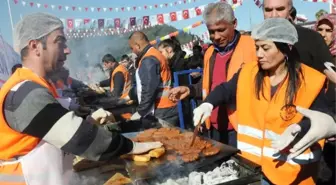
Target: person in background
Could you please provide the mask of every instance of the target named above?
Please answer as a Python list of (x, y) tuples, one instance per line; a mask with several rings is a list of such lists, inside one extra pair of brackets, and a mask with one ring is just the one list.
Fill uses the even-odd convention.
[[(278, 184), (293, 184), (308, 185), (315, 184), (318, 173), (318, 167), (324, 141), (315, 142), (313, 146), (304, 151), (301, 155), (290, 159), (285, 151), (277, 151), (272, 148), (272, 141), (280, 141), (282, 133), (289, 127), (296, 124), (301, 126), (303, 131), (302, 133), (306, 133), (310, 126), (310, 120), (295, 111), (295, 106), (317, 110), (325, 113), (329, 112), (326, 102), (327, 100), (324, 93), (325, 76), (318, 71), (299, 62), (301, 61), (294, 45), (298, 40), (298, 34), (293, 24), (286, 19), (280, 18), (272, 18), (264, 20), (259, 26), (258, 24), (252, 31), (252, 37), (256, 42), (258, 60), (244, 65), (240, 71), (228, 82), (221, 84), (212, 91), (206, 99), (204, 103), (194, 110), (194, 123), (202, 122), (211, 115), (212, 109), (219, 105), (228, 103), (232, 101), (235, 102), (237, 109), (238, 131), (238, 147), (243, 157), (261, 166), (263, 174), (261, 185)], [(171, 98), (179, 98), (173, 95)]]
[(132, 115), (131, 120), (135, 120), (140, 119), (149, 115), (152, 115), (169, 123), (173, 125), (177, 125), (178, 121), (177, 108), (176, 104), (168, 99), (168, 93), (171, 88), (171, 81), (172, 79), (170, 69), (168, 63), (166, 59), (158, 50), (151, 46), (147, 37), (143, 32), (136, 31), (131, 34), (129, 38), (129, 45), (133, 53), (137, 55), (137, 60), (135, 61), (136, 73), (136, 83), (138, 102), (137, 112)]
[(34, 13), (26, 16), (16, 24), (14, 35), (14, 44), (16, 52), (20, 53), (23, 67), (18, 69), (4, 84), (0, 92), (0, 135), (1, 139), (0, 146), (0, 184), (35, 185), (67, 185), (70, 177), (65, 175), (73, 170), (66, 164), (73, 164), (73, 154), (78, 155), (96, 161), (103, 161), (128, 153), (141, 153), (162, 146), (162, 143), (136, 143), (116, 132), (111, 132), (98, 125), (103, 123), (111, 117), (111, 113), (102, 109), (97, 110), (85, 119), (77, 116), (72, 112), (62, 107), (56, 100), (58, 96), (54, 87), (49, 83), (46, 77), (63, 66), (67, 56), (71, 52), (67, 45), (62, 21), (57, 17), (44, 13)]
[(122, 54), (119, 64), (124, 65), (124, 67), (128, 69), (129, 71), (130, 66), (131, 68), (132, 62), (129, 56), (125, 54), (123, 56)]
[(203, 50), (201, 46), (199, 45), (194, 45), (192, 51), (193, 49), (193, 55), (190, 57), (188, 62), (187, 63), (187, 68), (189, 69), (193, 69), (202, 68), (203, 66), (203, 52), (202, 52)]
[[(321, 16), (315, 25), (315, 30), (323, 37), (325, 42), (329, 47), (330, 52), (333, 57), (333, 61), (327, 61), (336, 65), (336, 27), (335, 29), (336, 21), (336, 14), (328, 14)], [(331, 137), (333, 138), (328, 138), (324, 147), (323, 156), (321, 163), (322, 168), (321, 169), (320, 176), (321, 184), (335, 184), (335, 147), (336, 143), (335, 141), (335, 137)], [(335, 72), (325, 68), (324, 72), (329, 79), (328, 88), (326, 94), (329, 100), (329, 107), (336, 116), (336, 112), (335, 105), (336, 101), (335, 92), (336, 88), (335, 84), (336, 74)], [(328, 174), (332, 174), (329, 177)]]
[[(210, 35), (210, 40), (214, 43), (207, 50), (204, 55), (203, 72), (202, 80), (198, 83), (189, 87), (183, 86), (174, 88), (169, 92), (172, 94), (184, 94), (183, 99), (187, 96), (205, 99), (211, 91), (213, 91), (221, 83), (229, 81), (238, 70), (246, 63), (251, 62), (256, 60), (255, 44), (251, 36), (241, 35), (236, 29), (238, 22), (234, 15), (231, 5), (224, 2), (218, 2), (216, 3), (210, 3), (205, 9), (203, 16), (205, 22)], [(212, 111), (210, 118), (206, 120), (205, 126), (208, 131), (208, 135), (210, 138), (220, 142), (234, 146), (236, 146), (236, 136), (237, 124), (235, 116), (235, 107), (227, 104), (221, 104)]]
[(296, 23), (296, 19), (297, 13), (296, 9), (293, 5), (292, 8), (291, 7), (290, 12), (289, 21), (293, 23), (294, 25)]
[[(299, 53), (301, 59), (303, 63), (318, 70), (323, 73), (324, 69), (324, 62), (328, 61), (332, 61), (332, 57), (329, 51), (328, 47), (325, 43), (322, 37), (318, 33), (313, 30), (296, 25), (295, 24), (299, 37), (299, 41), (295, 45)], [(285, 18), (290, 20), (290, 11), (293, 6), (293, 0), (264, 0), (263, 7), (264, 19), (278, 17)]]
[(120, 65), (116, 59), (110, 54), (106, 54), (102, 59), (103, 65), (105, 70), (110, 71), (110, 78), (99, 83), (99, 86), (104, 87), (110, 87), (110, 93), (111, 91), (113, 97), (115, 97), (123, 99), (129, 99), (129, 92), (131, 88), (131, 79), (129, 73), (127, 69), (124, 65)]
[(12, 67), (11, 72), (13, 75), (14, 73), (18, 68), (22, 68), (22, 64), (16, 64)]
[[(186, 70), (186, 62), (187, 62), (185, 58), (186, 52), (183, 51), (179, 42), (176, 37), (172, 37), (172, 38), (161, 41), (158, 46), (158, 49), (167, 60), (169, 65), (170, 71), (171, 71), (172, 83), (174, 83), (174, 79), (173, 76), (174, 72)], [(186, 85), (187, 81), (183, 81), (185, 82), (180, 82)]]

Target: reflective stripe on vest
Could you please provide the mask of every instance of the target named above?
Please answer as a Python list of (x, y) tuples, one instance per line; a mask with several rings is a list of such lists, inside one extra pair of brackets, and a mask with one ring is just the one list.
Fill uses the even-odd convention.
[(25, 184), (25, 179), (23, 175), (17, 175), (5, 174), (1, 174), (0, 172), (0, 183), (1, 185), (5, 185), (6, 183), (10, 184), (11, 183), (21, 183)]
[[(261, 157), (261, 155), (275, 159), (279, 160), (280, 161), (288, 162), (294, 165), (303, 164), (308, 164), (312, 162), (317, 162), (320, 158), (322, 154), (322, 150), (314, 150), (313, 152), (305, 153), (302, 154), (296, 157), (291, 160), (288, 160), (287, 157), (289, 155), (282, 154), (280, 155), (275, 149), (268, 147), (264, 146), (262, 150), (260, 149), (262, 148), (240, 141), (238, 141), (238, 148), (242, 151), (250, 153), (259, 157)], [(238, 133), (241, 134), (247, 135), (251, 137), (253, 137), (257, 139), (263, 140), (263, 133), (261, 130), (251, 127), (239, 124), (238, 125)], [(265, 130), (264, 135), (266, 139), (272, 140), (276, 140), (280, 138), (280, 135), (277, 134), (272, 131), (268, 130)]]
[(172, 79), (170, 70), (168, 64), (165, 57), (156, 49), (152, 47), (146, 52), (146, 53), (140, 60), (138, 66), (139, 69), (140, 67), (143, 59), (151, 56), (156, 58), (160, 63), (160, 72), (161, 82), (159, 86), (159, 92), (155, 102), (155, 108), (168, 108), (176, 106), (176, 103), (171, 101), (168, 97), (167, 94), (171, 88), (171, 79)]
[(127, 98), (131, 89), (131, 79), (128, 70), (122, 65), (118, 65), (115, 69), (111, 75), (110, 91), (112, 92), (114, 88), (114, 75), (119, 72), (121, 72), (123, 74), (124, 80), (124, 88), (123, 86), (122, 94), (120, 98)]
[[(253, 39), (249, 36), (245, 35), (241, 35), (237, 45), (235, 48), (229, 63), (227, 74), (226, 81), (229, 81), (233, 76), (243, 65), (243, 64), (251, 62), (257, 60), (256, 53), (255, 44)], [(202, 95), (203, 101), (207, 97), (210, 91), (211, 85), (210, 78), (211, 80), (210, 73), (210, 63), (216, 61), (211, 61), (214, 54), (214, 50), (215, 50), (214, 46), (210, 46), (206, 51), (204, 58), (204, 66), (202, 84)], [(230, 122), (236, 131), (237, 129), (237, 119), (235, 115), (235, 109), (231, 109), (227, 106), (228, 111), (227, 111), (229, 118)], [(206, 128), (209, 129), (211, 125), (210, 119), (206, 119)]]
[[(300, 113), (296, 113), (291, 120), (284, 120), (280, 114), (286, 116), (286, 111), (283, 110), (286, 98), (286, 91), (288, 84), (288, 78), (286, 78), (273, 97), (271, 97), (271, 87), (269, 77), (264, 77), (264, 95), (258, 99), (255, 94), (255, 76), (259, 69), (257, 62), (253, 62), (245, 65), (241, 70), (238, 81), (237, 96), (237, 112), (238, 123), (237, 140), (238, 147), (242, 152), (241, 156), (262, 166), (263, 174), (274, 184), (315, 184), (314, 180), (318, 173), (317, 166), (321, 156), (324, 140), (318, 142), (298, 156), (289, 160), (287, 154), (279, 154), (271, 146), (271, 142), (280, 138), (280, 135), (284, 132), (286, 128), (294, 123), (299, 123), (303, 117)], [(295, 96), (294, 105), (309, 108), (320, 92), (324, 84), (325, 76), (317, 71), (301, 63), (301, 68), (303, 77), (299, 77), (302, 81)]]

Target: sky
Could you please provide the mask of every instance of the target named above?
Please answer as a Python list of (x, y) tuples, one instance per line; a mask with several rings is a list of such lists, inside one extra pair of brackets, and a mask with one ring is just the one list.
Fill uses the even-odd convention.
[[(184, 4), (178, 4), (172, 7), (166, 7), (149, 10), (134, 11), (114, 12), (104, 11), (96, 12), (98, 11), (90, 12), (92, 11), (84, 12), (74, 11), (70, 8), (73, 6), (88, 7), (128, 7), (161, 4), (179, 1), (177, 0), (70, 0), (24, 0), (27, 2), (26, 6), (22, 6), (21, 0), (15, 5), (14, 0), (0, 0), (0, 33), (5, 40), (10, 44), (13, 45), (12, 36), (12, 32), (11, 19), (8, 12), (11, 12), (13, 24), (15, 25), (23, 16), (35, 12), (46, 12), (54, 15), (60, 18), (66, 19), (68, 18), (77, 19), (92, 18), (90, 19), (109, 18), (121, 18), (138, 17), (154, 15), (161, 13), (167, 13), (195, 7), (213, 2), (216, 0), (199, 0), (195, 2)], [(250, 30), (255, 25), (259, 23), (263, 20), (262, 10), (255, 5), (253, 0), (244, 0), (243, 5), (236, 8), (235, 11), (235, 15), (238, 21), (238, 30)], [(315, 13), (322, 8), (329, 12), (329, 5), (326, 3), (320, 3), (306, 2), (302, 0), (293, 0), (296, 8), (299, 14), (303, 14), (310, 20), (315, 20)], [(179, 29), (190, 25), (198, 21), (202, 20), (202, 15), (191, 19), (170, 23), (169, 24)], [(56, 7), (54, 11), (51, 8), (45, 9), (43, 4), (56, 5), (68, 6), (70, 7), (68, 11), (63, 10), (59, 11)], [(199, 35), (207, 32), (206, 27), (203, 25), (191, 30), (190, 32)], [(35, 4), (33, 8), (28, 4), (31, 2), (42, 4), (40, 8), (37, 8)]]

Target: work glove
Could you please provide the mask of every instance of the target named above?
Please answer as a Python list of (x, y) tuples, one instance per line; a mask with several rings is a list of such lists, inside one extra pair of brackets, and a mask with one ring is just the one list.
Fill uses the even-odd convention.
[[(299, 155), (312, 145), (322, 139), (330, 137), (336, 135), (336, 124), (334, 120), (330, 115), (320, 112), (307, 109), (297, 106), (296, 108), (298, 112), (310, 119), (311, 123), (310, 128), (303, 138), (298, 141), (289, 151), (290, 153), (288, 158), (293, 158)], [(291, 142), (296, 138), (294, 137), (287, 137), (283, 143), (282, 143), (277, 140), (272, 142), (272, 147), (278, 150), (282, 150), (287, 147), (288, 147)], [(299, 125), (291, 127), (288, 127), (282, 135), (289, 135), (288, 133), (296, 135), (301, 131), (301, 127)]]
[(136, 112), (131, 116), (130, 120), (140, 120), (141, 116), (138, 112)]
[(200, 124), (204, 123), (207, 118), (210, 117), (211, 113), (213, 109), (213, 105), (209, 103), (203, 103), (193, 111), (194, 116), (193, 117), (194, 126), (197, 126), (199, 122)]
[(128, 154), (140, 154), (145, 153), (153, 149), (159, 148), (162, 147), (163, 144), (160, 142), (145, 142), (141, 143), (137, 142), (133, 142), (133, 150)]
[(90, 117), (97, 122), (101, 124), (105, 123), (106, 121), (115, 122), (116, 122), (114, 117), (112, 113), (101, 108), (99, 109), (91, 114), (92, 115), (87, 117)]

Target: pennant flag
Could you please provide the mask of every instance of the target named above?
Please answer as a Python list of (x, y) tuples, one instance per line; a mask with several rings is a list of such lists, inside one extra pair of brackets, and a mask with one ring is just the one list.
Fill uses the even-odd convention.
[(112, 11), (114, 9), (110, 7), (109, 10)]
[(81, 11), (83, 9), (80, 7), (78, 7), (78, 10)]
[(41, 4), (39, 3), (37, 3), (37, 7), (40, 8)]
[(258, 8), (261, 8), (262, 6), (262, 4), (260, 0), (254, 0), (255, 4)]
[(115, 18), (114, 21), (114, 27), (116, 28), (120, 28), (121, 25), (120, 18)]
[(189, 11), (187, 10), (183, 10), (182, 14), (183, 12), (183, 19), (189, 19)]
[(147, 25), (145, 26), (149, 25), (149, 16), (143, 16), (143, 25)]
[(158, 24), (164, 24), (164, 19), (163, 14), (158, 14), (157, 16), (157, 20)]
[(34, 3), (32, 2), (30, 2), (30, 6), (33, 7)]
[(107, 8), (103, 8), (103, 11), (106, 12)]
[(170, 15), (170, 19), (173, 23), (173, 21), (177, 21), (177, 17), (176, 12), (171, 12)]
[(52, 11), (55, 7), (55, 5), (51, 5)]
[(98, 27), (99, 29), (104, 28), (104, 19), (98, 19)]
[(104, 25), (108, 28), (113, 28), (114, 26), (114, 19), (106, 19), (106, 24)]
[(48, 4), (45, 4), (44, 7), (47, 8), (48, 8)]
[(58, 6), (58, 9), (61, 10), (62, 8), (62, 6)]
[(18, 0), (14, 0), (14, 3), (17, 4), (18, 2)]
[(135, 26), (136, 24), (136, 17), (131, 17), (130, 20), (130, 26)]
[(24, 1), (22, 1), (22, 5), (25, 6), (26, 4), (26, 2)]
[(202, 10), (199, 8), (197, 7), (195, 8), (196, 12), (197, 17), (198, 16), (202, 15)]
[(83, 28), (83, 19), (75, 19), (75, 27), (76, 29), (80, 29)]
[(70, 8), (67, 6), (65, 6), (66, 11)]
[(73, 29), (73, 19), (67, 19), (67, 26), (69, 29)]

